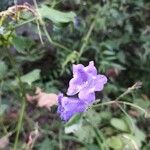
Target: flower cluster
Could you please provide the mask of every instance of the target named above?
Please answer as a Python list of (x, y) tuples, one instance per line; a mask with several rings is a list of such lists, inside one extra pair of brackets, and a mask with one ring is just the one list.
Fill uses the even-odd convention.
[[(66, 97), (65, 97), (61, 94), (59, 95), (58, 100), (58, 112), (60, 115), (61, 119), (62, 119), (65, 121), (69, 120), (74, 114), (84, 112), (88, 107), (90, 105), (95, 101), (95, 92), (97, 91), (101, 91), (106, 83), (107, 83), (107, 79), (106, 76), (99, 74), (97, 74), (97, 70), (94, 65), (94, 63), (95, 62), (91, 61), (88, 66), (84, 67), (82, 64), (74, 65), (73, 66), (73, 77), (70, 81), (69, 83), (69, 87), (66, 94), (71, 97)], [(78, 94), (78, 98), (74, 98), (70, 96), (73, 96), (76, 95), (77, 94)]]

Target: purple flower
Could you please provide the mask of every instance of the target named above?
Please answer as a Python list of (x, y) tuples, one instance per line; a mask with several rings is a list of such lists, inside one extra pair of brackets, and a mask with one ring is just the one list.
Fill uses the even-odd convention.
[(60, 94), (58, 97), (58, 107), (57, 112), (59, 113), (62, 120), (67, 121), (75, 114), (83, 112), (88, 108), (88, 106), (84, 101), (77, 98), (64, 97), (63, 94)]
[(97, 91), (101, 91), (106, 83), (107, 83), (107, 79), (104, 75), (98, 74), (97, 75), (97, 70), (94, 65), (94, 63), (92, 60), (87, 67), (85, 67), (81, 64), (75, 65), (73, 65), (73, 77), (70, 81), (69, 83), (69, 87), (67, 93), (67, 95), (71, 96), (77, 94), (78, 94), (78, 98), (66, 97), (65, 98), (62, 94), (58, 96), (58, 108), (57, 112), (59, 113), (62, 120), (67, 121), (71, 118), (74, 114), (84, 112), (95, 100), (95, 92)]
[(91, 102), (95, 101), (95, 91), (101, 91), (106, 83), (107, 83), (107, 79), (106, 76), (99, 74), (97, 74), (97, 70), (94, 65), (94, 63), (92, 60), (87, 67), (85, 67), (81, 64), (75, 65), (73, 65), (73, 77), (70, 81), (69, 83), (69, 87), (67, 93), (67, 95), (71, 96), (77, 94), (78, 92), (79, 99), (87, 101), (89, 103), (93, 103)]

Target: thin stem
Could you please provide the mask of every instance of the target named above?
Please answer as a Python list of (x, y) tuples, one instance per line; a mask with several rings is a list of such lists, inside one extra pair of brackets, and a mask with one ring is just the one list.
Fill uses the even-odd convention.
[(20, 114), (19, 119), (17, 126), (17, 131), (15, 139), (14, 150), (17, 150), (18, 141), (20, 132), (22, 125), (24, 114), (26, 105), (26, 101), (24, 97), (22, 100), (22, 105)]
[(32, 18), (21, 23), (14, 26), (16, 27), (13, 28), (17, 28), (21, 26), (31, 22), (36, 20), (36, 17), (35, 17), (33, 18)]
[(83, 39), (83, 44), (82, 44), (80, 49), (79, 52), (78, 58), (77, 62), (79, 62), (79, 58), (81, 57), (83, 53), (85, 48), (86, 48), (87, 45), (92, 32), (95, 26), (95, 23), (97, 18), (99, 14), (99, 12), (100, 8), (97, 12), (97, 13), (92, 23), (91, 24), (89, 29), (87, 33)]
[(17, 150), (18, 141), (19, 135), (21, 128), (24, 114), (25, 110), (26, 102), (25, 96), (25, 92), (23, 84), (21, 80), (21, 77), (19, 72), (17, 68), (16, 67), (15, 61), (14, 58), (10, 52), (6, 49), (6, 50), (8, 57), (9, 60), (12, 66), (15, 70), (16, 72), (16, 76), (18, 80), (18, 85), (20, 90), (20, 94), (19, 95), (22, 101), (20, 113), (19, 119), (17, 124), (16, 131), (17, 132), (16, 135), (15, 139), (14, 150)]
[(60, 127), (59, 134), (59, 150), (62, 150), (63, 149), (62, 138), (62, 129)]
[(95, 18), (91, 25), (85, 37), (84, 38), (83, 43), (80, 49), (79, 54), (79, 59), (83, 53), (84, 50), (88, 43), (90, 37), (95, 25)]
[(66, 47), (63, 45), (52, 40), (47, 30), (45, 25), (43, 25), (43, 30), (45, 34), (46, 35), (49, 42), (53, 45), (60, 48), (69, 52), (70, 50)]
[(136, 89), (137, 89), (141, 88), (142, 84), (143, 83), (139, 81), (137, 82), (132, 86), (127, 89), (127, 90), (115, 99), (116, 101), (120, 99), (126, 95), (130, 93)]
[(96, 127), (87, 119), (86, 118), (87, 123), (93, 128), (94, 134), (95, 132), (97, 142), (100, 150), (103, 150), (105, 146), (105, 150), (109, 150), (109, 149), (105, 141), (105, 138), (100, 130)]
[(139, 106), (129, 102), (123, 101), (119, 101), (115, 100), (113, 101), (106, 102), (99, 104), (93, 105), (92, 108), (98, 108), (96, 107), (107, 105), (116, 103), (117, 105), (118, 103), (121, 104), (128, 105), (133, 107), (139, 110), (145, 114), (146, 113), (145, 109), (144, 109)]
[[(134, 124), (132, 120), (132, 119), (124, 109), (119, 103), (118, 106), (122, 112), (126, 115), (129, 120), (131, 124), (131, 126), (130, 130), (132, 133), (133, 135), (134, 133)], [(130, 128), (130, 125), (129, 126)], [(131, 128), (132, 128), (132, 129), (131, 130)]]
[[(38, 19), (36, 19), (37, 28), (39, 35), (40, 40), (42, 44), (43, 46), (44, 44), (43, 39), (42, 38), (40, 25), (38, 21)], [(41, 20), (41, 17), (40, 13), (39, 13), (37, 4), (36, 0), (33, 0), (35, 7), (37, 11), (36, 11), (38, 16), (40, 17), (39, 19)]]
[(39, 11), (38, 10), (38, 6), (36, 0), (33, 0), (34, 4), (36, 8), (38, 19), (37, 21), (39, 21), (43, 28), (43, 30), (45, 34), (46, 35), (49, 42), (53, 45), (58, 47), (67, 51), (70, 51), (68, 48), (63, 45), (52, 40), (52, 39), (49, 34), (47, 30), (44, 22), (41, 16)]

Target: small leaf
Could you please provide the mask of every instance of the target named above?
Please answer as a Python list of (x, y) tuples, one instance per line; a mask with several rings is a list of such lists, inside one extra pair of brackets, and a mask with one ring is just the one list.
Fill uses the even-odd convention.
[(4, 63), (6, 62), (0, 61), (0, 79), (4, 78), (5, 76), (6, 78), (6, 75), (8, 68), (6, 64)]
[(80, 122), (81, 118), (81, 114), (77, 114), (72, 117), (70, 119), (66, 124), (65, 126), (68, 127), (66, 126), (71, 126), (72, 125)]
[(49, 138), (45, 138), (42, 142), (42, 143), (39, 144), (39, 146), (38, 150), (54, 150), (54, 145), (53, 140), (52, 142)]
[(110, 120), (112, 116), (112, 114), (108, 111), (101, 111), (101, 113), (99, 114), (101, 118), (101, 119), (106, 120)]
[(35, 81), (38, 81), (36, 80), (40, 79), (40, 70), (38, 69), (36, 69), (26, 74), (21, 77), (21, 81), (26, 83), (30, 85)]
[(91, 126), (87, 125), (83, 125), (85, 126), (80, 127), (74, 134), (77, 136), (79, 140), (87, 143), (93, 143), (93, 142), (95, 135), (95, 134)]
[(80, 123), (77, 124), (74, 124), (70, 126), (65, 127), (65, 133), (67, 134), (72, 133), (76, 133), (74, 132), (78, 131), (78, 128), (79, 130), (82, 124)]
[(73, 133), (74, 133), (81, 128), (82, 124), (82, 121), (81, 116), (82, 115), (78, 114), (76, 115), (75, 115), (66, 123), (65, 128), (65, 132), (66, 134)]
[(6, 104), (0, 104), (0, 116), (2, 116), (4, 112), (5, 112), (8, 107)]
[(56, 24), (65, 23), (73, 22), (76, 15), (74, 12), (62, 12), (49, 7), (45, 5), (42, 5), (41, 8), (39, 8), (40, 15), (44, 18), (50, 19), (52, 22)]
[[(22, 76), (21, 77), (21, 81), (25, 83), (26, 83), (31, 86), (32, 83), (40, 79), (40, 70), (38, 69), (36, 69)], [(14, 86), (16, 86), (18, 82), (18, 80), (14, 80), (14, 82), (13, 80), (11, 84)]]
[(109, 147), (114, 149), (115, 150), (122, 150), (123, 148), (123, 143), (119, 137), (115, 136), (112, 137), (107, 139), (107, 143)]
[(116, 118), (112, 118), (110, 122), (113, 127), (119, 130), (128, 132), (129, 130), (129, 128), (125, 121), (121, 119)]
[(141, 144), (141, 140), (140, 142), (137, 137), (130, 134), (123, 134), (121, 135), (120, 136), (120, 137), (122, 140), (124, 144), (124, 149), (137, 150), (139, 150), (141, 146), (142, 142)]
[(33, 43), (29, 38), (27, 38), (20, 36), (15, 36), (14, 38), (13, 36), (12, 43), (13, 45), (19, 54), (20, 53), (24, 54), (27, 52), (24, 50), (29, 50), (31, 47)]
[[(91, 109), (89, 109), (85, 114), (88, 119), (92, 124), (96, 126), (97, 125), (99, 125), (102, 119), (101, 116), (101, 114), (100, 114), (95, 111)], [(94, 116), (94, 117), (93, 118), (93, 116)]]

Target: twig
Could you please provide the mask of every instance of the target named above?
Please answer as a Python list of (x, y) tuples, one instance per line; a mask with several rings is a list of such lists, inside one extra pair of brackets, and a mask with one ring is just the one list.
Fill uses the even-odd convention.
[(15, 15), (17, 13), (21, 11), (26, 10), (30, 11), (32, 14), (36, 16), (35, 10), (32, 8), (30, 4), (26, 3), (22, 4), (24, 5), (15, 5), (8, 8), (7, 10), (0, 12), (0, 17), (9, 16)]
[(140, 88), (142, 86), (142, 82), (136, 82), (133, 86), (129, 87), (125, 92), (115, 99), (116, 100), (106, 102), (99, 104), (97, 104), (90, 107), (94, 108), (98, 108), (96, 107), (107, 105), (116, 103), (117, 105), (120, 104), (128, 105), (133, 107), (139, 110), (145, 114), (146, 115), (147, 114), (146, 110), (139, 106), (135, 104), (129, 102), (123, 101), (119, 101), (121, 98), (130, 93), (134, 90)]

